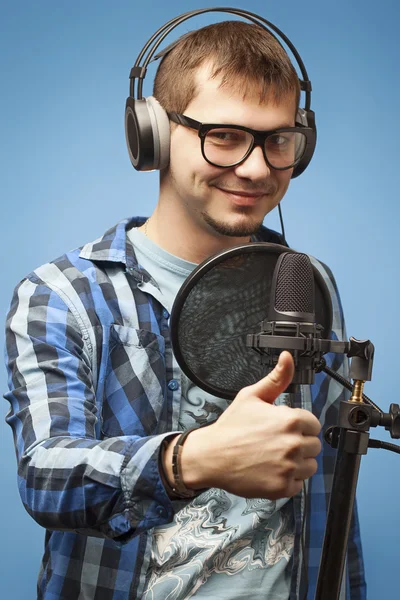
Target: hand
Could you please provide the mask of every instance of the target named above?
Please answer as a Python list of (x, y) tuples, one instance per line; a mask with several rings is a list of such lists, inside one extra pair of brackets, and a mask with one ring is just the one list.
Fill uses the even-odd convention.
[(312, 476), (317, 470), (316, 457), (322, 448), (318, 437), (321, 427), (316, 417), (309, 411), (274, 405), (275, 398), (287, 388), (292, 379), (294, 370), (292, 355), (285, 351), (280, 356), (278, 364), (270, 374), (255, 384), (242, 389), (215, 424), (196, 430), (189, 435), (183, 447), (182, 460), (182, 472), (185, 485), (190, 488), (218, 487), (237, 495), (249, 498), (256, 497), (274, 499), (294, 496), (300, 491), (304, 480)]

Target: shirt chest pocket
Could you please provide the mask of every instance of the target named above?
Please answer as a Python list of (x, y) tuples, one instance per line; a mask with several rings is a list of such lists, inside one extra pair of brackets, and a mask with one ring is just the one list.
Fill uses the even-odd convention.
[(165, 342), (163, 337), (149, 331), (116, 325), (112, 325), (110, 332), (110, 342), (108, 360), (104, 385), (104, 394), (102, 410), (102, 432), (105, 437), (132, 435), (147, 436), (155, 433), (165, 405), (164, 401), (166, 388), (165, 351)]

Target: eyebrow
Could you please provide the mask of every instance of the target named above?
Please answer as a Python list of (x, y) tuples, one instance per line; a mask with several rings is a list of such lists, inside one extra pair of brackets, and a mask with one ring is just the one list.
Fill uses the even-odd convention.
[(253, 130), (258, 131), (273, 131), (281, 129), (291, 128), (296, 126), (298, 122), (290, 123), (286, 122), (278, 125), (276, 125), (272, 128), (267, 129), (267, 128), (260, 129), (252, 127), (248, 125), (243, 125), (240, 123), (229, 121), (224, 120), (217, 123), (214, 121), (202, 122), (206, 125), (211, 123), (222, 126), (231, 126), (246, 127)]
[(265, 134), (270, 132), (272, 133), (281, 129), (290, 129), (302, 124), (289, 125), (281, 124), (273, 129), (268, 129), (258, 130), (248, 127), (250, 126), (231, 123), (220, 123), (199, 121), (187, 115), (173, 112), (168, 112), (168, 117), (174, 122), (193, 129), (200, 132), (201, 126), (204, 126), (210, 128), (226, 127), (237, 128)]
[[(212, 120), (202, 121), (200, 122), (206, 125), (207, 124), (230, 125), (242, 127), (247, 127), (255, 130), (264, 131), (268, 131), (271, 129), (259, 129), (248, 126), (250, 125), (229, 121), (225, 118), (221, 119), (223, 120), (218, 121)], [(285, 122), (274, 127), (270, 130), (292, 127), (296, 126), (297, 121), (294, 118), (294, 124), (291, 122)]]

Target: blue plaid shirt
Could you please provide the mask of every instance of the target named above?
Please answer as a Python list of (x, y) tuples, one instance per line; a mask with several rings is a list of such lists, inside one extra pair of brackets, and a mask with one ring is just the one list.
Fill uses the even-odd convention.
[[(167, 387), (174, 363), (168, 327), (169, 314), (159, 302), (156, 283), (136, 262), (134, 250), (126, 235), (127, 228), (142, 225), (144, 218), (123, 220), (97, 240), (37, 269), (25, 278), (16, 288), (7, 321), (7, 359), (10, 391), (4, 396), (12, 405), (6, 419), (13, 430), (18, 462), (18, 486), (25, 508), (46, 531), (45, 550), (38, 585), (38, 599), (120, 600), (139, 599), (143, 592), (150, 551), (151, 528), (169, 523), (179, 504), (169, 500), (161, 481), (158, 466), (160, 446), (165, 437), (178, 430), (180, 391)], [(295, 524), (295, 543), (290, 600), (303, 600), (308, 584), (308, 600), (314, 597), (336, 451), (323, 443), (318, 472), (308, 483), (308, 501), (300, 494), (294, 498)], [(313, 411), (324, 428), (337, 423), (338, 404), (345, 393), (321, 372), (312, 386), (304, 386), (296, 398), (296, 405)], [(358, 521), (355, 513), (350, 535), (344, 597), (353, 600), (364, 600), (366, 596)], [(333, 305), (333, 335), (339, 339), (345, 338), (342, 308), (333, 277), (327, 268), (313, 259), (329, 287)], [(347, 376), (347, 364), (342, 355), (325, 356), (329, 366)], [(279, 235), (262, 227), (256, 241), (281, 243)], [(307, 508), (305, 539), (307, 556), (302, 560), (301, 529), (305, 504)]]

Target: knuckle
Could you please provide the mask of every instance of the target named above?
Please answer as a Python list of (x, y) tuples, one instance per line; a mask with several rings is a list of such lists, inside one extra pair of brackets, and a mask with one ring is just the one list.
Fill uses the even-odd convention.
[(236, 395), (232, 403), (236, 402), (240, 402), (240, 401), (245, 399), (249, 394), (248, 387), (242, 387)]
[(304, 419), (304, 417), (302, 413), (302, 409), (289, 409), (289, 412), (287, 416), (287, 426), (290, 431), (294, 431), (299, 429)]
[(292, 461), (293, 461), (302, 456), (303, 444), (303, 439), (299, 436), (295, 436), (293, 435), (288, 439), (286, 447), (285, 456)]
[(283, 478), (280, 478), (279, 482), (275, 490), (276, 498), (277, 499), (281, 498), (286, 496), (289, 488), (289, 480), (285, 477), (281, 477)]
[(282, 461), (280, 472), (280, 476), (281, 480), (285, 482), (286, 485), (288, 481), (295, 473), (297, 466), (296, 462), (288, 457), (285, 461)]

